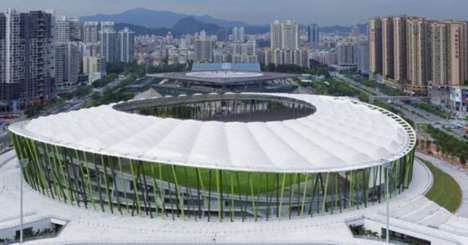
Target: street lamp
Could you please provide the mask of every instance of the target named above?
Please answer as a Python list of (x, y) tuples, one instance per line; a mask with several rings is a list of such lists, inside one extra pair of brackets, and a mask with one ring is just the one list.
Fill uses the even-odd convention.
[(385, 173), (386, 175), (385, 180), (386, 196), (385, 194), (386, 202), (386, 243), (390, 243), (390, 237), (389, 239), (390, 231), (389, 233), (390, 227), (390, 204), (389, 200), (390, 194), (389, 171), (392, 169), (391, 164), (392, 163), (388, 163), (384, 165)]
[(23, 160), (19, 160), (20, 170), (20, 243), (23, 243), (23, 172), (29, 163), (29, 160), (25, 159), (21, 159)]

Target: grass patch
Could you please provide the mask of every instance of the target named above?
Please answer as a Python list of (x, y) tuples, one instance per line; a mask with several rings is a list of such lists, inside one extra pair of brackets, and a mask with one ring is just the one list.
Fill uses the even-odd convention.
[(433, 176), (433, 184), (430, 190), (424, 195), (429, 199), (453, 213), (457, 210), (461, 203), (462, 195), (461, 189), (457, 182), (449, 175), (433, 165), (433, 164), (425, 160), (420, 159), (430, 170)]
[(448, 112), (445, 111), (436, 106), (430, 104), (422, 103), (417, 103), (413, 105), (415, 107), (423, 110), (438, 116), (443, 118), (447, 118), (449, 116)]
[(319, 81), (312, 83), (312, 87), (315, 93), (321, 95), (344, 96), (355, 97), (364, 102), (369, 102), (369, 96), (364, 92), (360, 90), (354, 88), (349, 85), (345, 82), (340, 80), (335, 79), (331, 79), (327, 81)]

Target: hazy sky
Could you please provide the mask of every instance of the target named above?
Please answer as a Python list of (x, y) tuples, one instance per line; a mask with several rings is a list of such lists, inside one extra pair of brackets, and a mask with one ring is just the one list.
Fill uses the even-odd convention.
[(253, 24), (262, 24), (267, 23), (274, 19), (293, 19), (303, 23), (315, 22), (324, 25), (331, 25), (338, 24), (347, 25), (365, 22), (369, 16), (380, 15), (398, 14), (419, 15), (437, 19), (468, 19), (468, 0), (0, 0), (0, 9), (15, 8), (19, 10), (40, 9), (53, 9), (58, 14), (76, 16), (91, 15), (99, 13), (117, 13), (131, 8), (142, 7), (158, 10), (166, 10), (186, 14), (201, 15), (205, 14), (226, 19), (239, 20)]

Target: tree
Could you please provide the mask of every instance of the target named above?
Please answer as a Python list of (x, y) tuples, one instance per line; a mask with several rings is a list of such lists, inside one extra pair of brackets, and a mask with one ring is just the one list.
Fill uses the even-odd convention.
[(465, 165), (466, 163), (466, 158), (465, 154), (461, 154), (459, 157), (459, 160), (462, 165)]

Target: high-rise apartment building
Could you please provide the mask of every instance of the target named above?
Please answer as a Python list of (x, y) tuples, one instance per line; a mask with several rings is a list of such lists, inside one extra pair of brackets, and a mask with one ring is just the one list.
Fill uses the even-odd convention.
[(295, 22), (290, 20), (282, 21), (275, 20), (270, 26), (270, 49), (265, 50), (264, 59), (265, 64), (273, 64), (277, 65), (288, 64), (293, 64), (303, 66), (309, 66), (308, 55), (308, 50), (300, 49), (299, 44), (299, 25)]
[(277, 20), (270, 24), (270, 46), (272, 50), (281, 49), (282, 47), (282, 26), (280, 21)]
[(60, 43), (56, 43), (55, 48), (55, 63), (56, 85), (56, 89), (57, 93), (61, 93), (68, 92), (76, 86), (79, 82), (80, 64), (82, 56), (77, 42), (64, 42)]
[(320, 36), (319, 25), (317, 24), (312, 24), (307, 27), (307, 35), (309, 44), (311, 48), (318, 48), (320, 44)]
[(394, 77), (394, 36), (393, 21), (393, 17), (384, 17), (381, 19), (382, 27), (382, 75), (384, 79), (393, 79)]
[(382, 22), (380, 18), (377, 17), (369, 19), (368, 28), (369, 52), (369, 75), (370, 79), (375, 79), (377, 76), (382, 74)]
[(363, 41), (365, 42), (360, 42), (356, 45), (356, 49), (357, 69), (361, 74), (369, 74), (369, 51), (368, 42), (367, 42)]
[(80, 24), (78, 18), (70, 18), (64, 16), (55, 18), (55, 84), (57, 93), (61, 93), (68, 92), (77, 85), (79, 81), (80, 65), (82, 54), (80, 51), (80, 47), (79, 43), (80, 39)]
[(117, 62), (119, 61), (119, 57), (118, 53), (119, 49), (118, 44), (118, 36), (116, 31), (110, 28), (103, 28), (99, 33), (100, 39), (100, 43), (101, 55), (107, 63), (108, 62)]
[(430, 41), (431, 45), (432, 64), (431, 68), (432, 72), (432, 81), (431, 85), (439, 87), (454, 86), (462, 86), (467, 78), (467, 52), (467, 23), (459, 21), (435, 21), (431, 23), (431, 37)]
[(277, 20), (272, 23), (270, 27), (270, 31), (271, 49), (288, 49), (293, 50), (299, 48), (299, 26), (296, 22), (289, 20), (283, 21), (279, 21)]
[(234, 42), (231, 44), (232, 54), (232, 63), (258, 63), (258, 58), (256, 54), (256, 44), (255, 40), (250, 40), (244, 43)]
[(244, 27), (234, 27), (232, 30), (232, 38), (233, 42), (244, 42), (245, 40), (245, 32)]
[(449, 68), (450, 80), (449, 86), (463, 86), (468, 77), (467, 74), (468, 70), (467, 53), (467, 40), (467, 22), (462, 22), (450, 21), (449, 24), (449, 46), (448, 50), (449, 56)]
[(115, 30), (114, 27), (115, 23), (111, 21), (103, 21), (101, 22), (100, 23), (100, 30), (102, 31), (106, 31), (110, 30), (114, 31)]
[(299, 25), (295, 22), (288, 20), (284, 22), (283, 21), (281, 30), (282, 32), (282, 49), (286, 49), (295, 50), (299, 48)]
[(82, 35), (83, 42), (84, 42), (87, 44), (93, 43), (97, 43), (99, 40), (99, 23), (97, 22), (84, 22), (83, 26)]
[(84, 56), (83, 59), (83, 73), (87, 75), (88, 75), (88, 81), (91, 83), (101, 78), (106, 75), (106, 64), (105, 60), (101, 57), (97, 56)]
[(134, 60), (134, 56), (135, 36), (134, 32), (130, 31), (129, 28), (124, 28), (123, 30), (119, 31), (118, 36), (118, 40), (119, 58), (120, 62), (129, 63), (133, 62)]
[(369, 71), (371, 79), (382, 78), (410, 91), (426, 94), (428, 85), (432, 84), (440, 86), (451, 84), (459, 84), (466, 77), (466, 44), (466, 32), (465, 24), (461, 22), (445, 21), (429, 21), (422, 17), (410, 16), (388, 16), (369, 19)]
[(406, 34), (406, 16), (394, 16), (393, 19), (393, 45), (394, 71), (393, 73), (395, 81), (403, 81), (407, 80), (407, 65)]
[(431, 25), (431, 45), (432, 63), (431, 67), (432, 75), (432, 85), (441, 87), (444, 86), (448, 86), (449, 82), (449, 73), (448, 75), (449, 67), (448, 47), (449, 39), (449, 27), (448, 23), (442, 22), (432, 22)]
[(58, 42), (79, 41), (81, 41), (81, 30), (80, 23), (78, 18), (72, 18), (64, 16), (60, 16), (55, 18), (55, 41)]
[(353, 43), (339, 43), (337, 47), (337, 59), (338, 65), (343, 66), (350, 66), (357, 65), (357, 54), (356, 45)]
[(410, 90), (416, 92), (425, 92), (427, 88), (427, 83), (430, 79), (430, 67), (431, 61), (429, 41), (430, 36), (429, 23), (425, 18), (417, 17), (408, 17), (406, 29), (407, 45), (407, 79), (409, 82), (406, 87)]
[(41, 11), (33, 11), (26, 13), (20, 13), (10, 9), (0, 15), (0, 89), (0, 100), (9, 107), (17, 107), (13, 104), (29, 105), (36, 102), (45, 101), (55, 97), (54, 61), (53, 18), (51, 14)]
[(213, 62), (214, 58), (214, 42), (210, 39), (207, 37), (205, 32), (201, 32), (199, 37), (194, 43), (194, 58), (195, 62), (202, 63), (209, 63)]

